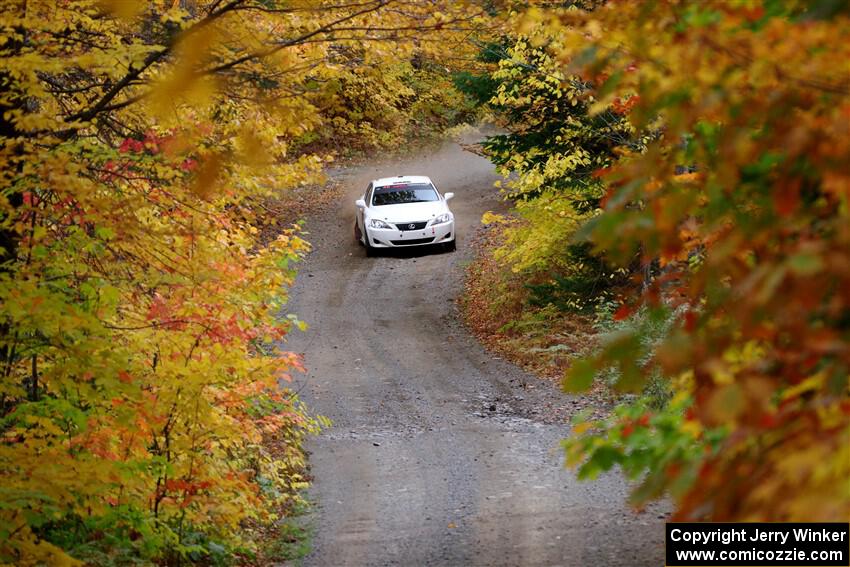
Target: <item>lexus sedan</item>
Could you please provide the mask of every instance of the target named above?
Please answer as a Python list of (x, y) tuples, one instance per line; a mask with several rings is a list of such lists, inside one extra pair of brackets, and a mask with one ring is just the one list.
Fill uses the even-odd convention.
[(374, 180), (369, 185), (363, 197), (355, 202), (357, 209), (354, 229), (356, 239), (365, 246), (367, 255), (371, 256), (379, 249), (399, 248), (429, 245), (439, 245), (448, 250), (454, 250), (456, 246), (454, 219), (447, 202), (455, 195), (450, 192), (441, 195), (427, 176), (401, 176)]

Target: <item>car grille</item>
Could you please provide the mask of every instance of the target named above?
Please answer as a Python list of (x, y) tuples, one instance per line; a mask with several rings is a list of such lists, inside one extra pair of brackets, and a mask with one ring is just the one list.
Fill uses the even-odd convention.
[(401, 240), (391, 240), (391, 244), (398, 246), (411, 245), (424, 244), (431, 243), (434, 239), (434, 237), (430, 237), (428, 238), (411, 239)]
[(419, 230), (423, 229), (427, 224), (428, 221), (423, 221), (419, 222), (395, 223), (397, 227), (400, 231)]

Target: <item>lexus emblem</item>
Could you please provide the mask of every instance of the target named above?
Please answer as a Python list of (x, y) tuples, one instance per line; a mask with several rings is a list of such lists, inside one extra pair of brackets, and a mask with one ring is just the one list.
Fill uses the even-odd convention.
[(410, 229), (415, 229), (416, 224), (409, 224), (408, 227)]

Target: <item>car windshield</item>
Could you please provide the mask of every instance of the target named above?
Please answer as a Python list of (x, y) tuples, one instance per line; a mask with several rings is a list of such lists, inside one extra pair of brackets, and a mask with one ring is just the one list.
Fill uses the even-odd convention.
[(438, 201), (439, 197), (432, 184), (426, 183), (407, 183), (403, 184), (389, 185), (375, 188), (372, 204), (376, 206), (412, 203)]

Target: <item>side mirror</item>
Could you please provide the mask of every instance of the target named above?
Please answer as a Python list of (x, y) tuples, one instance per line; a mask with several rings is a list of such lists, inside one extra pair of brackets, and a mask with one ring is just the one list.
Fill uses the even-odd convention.
[(455, 196), (453, 192), (448, 192), (444, 194), (444, 198), (446, 202), (447, 201), (451, 199)]
[(365, 209), (366, 207), (366, 203), (364, 199), (357, 199), (355, 202), (355, 204), (358, 208)]

